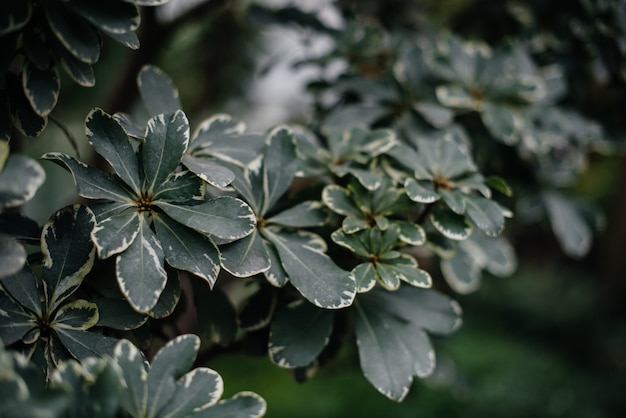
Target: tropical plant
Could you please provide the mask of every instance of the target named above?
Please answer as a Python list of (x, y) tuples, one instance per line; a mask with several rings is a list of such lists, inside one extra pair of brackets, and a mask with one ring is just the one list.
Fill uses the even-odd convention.
[[(518, 261), (513, 240), (525, 227), (515, 219), (547, 220), (564, 252), (582, 258), (591, 249), (593, 228), (601, 224), (601, 215), (578, 201), (567, 189), (586, 172), (586, 158), (593, 150), (615, 150), (603, 126), (563, 99), (569, 96), (565, 71), (519, 39), (490, 44), (454, 34), (407, 26), (413, 3), (397, 6), (406, 13), (387, 13), (377, 2), (360, 6), (337, 2), (336, 8), (346, 15), (346, 30), (331, 29), (315, 16), (292, 8), (276, 10), (261, 5), (249, 5), (247, 15), (304, 25), (331, 38), (333, 47), (325, 54), (296, 63), (299, 68), (314, 66), (319, 78), (310, 82), (315, 114), (309, 123), (286, 122), (261, 133), (250, 133), (243, 122), (225, 112), (202, 118), (186, 114), (175, 80), (149, 63), (136, 74), (136, 86), (145, 109), (110, 114), (99, 107), (89, 111), (84, 121), (86, 145), (74, 146), (77, 156), (48, 148), (41, 158), (48, 169), (53, 162), (71, 173), (81, 202), (56, 210), (42, 227), (20, 210), (45, 184), (45, 171), (35, 158), (17, 152), (24, 137), (39, 137), (59, 98), (60, 65), (77, 84), (94, 85), (93, 66), (99, 61), (103, 34), (133, 49), (140, 47), (136, 34), (143, 6), (158, 6), (166, 0), (9, 1), (0, 7), (0, 50), (4, 83), (0, 86), (0, 411), (7, 416), (261, 417), (266, 411), (265, 400), (250, 391), (220, 401), (224, 383), (218, 373), (206, 366), (214, 354), (239, 347), (260, 347), (275, 364), (305, 380), (346, 347), (356, 347), (363, 376), (382, 394), (398, 402), (407, 396), (414, 377), (424, 378), (436, 371), (436, 353), (430, 335), (448, 335), (460, 327), (462, 311), (452, 295), (471, 293), (479, 288), (484, 273), (506, 277), (515, 271)], [(364, 24), (357, 19), (380, 7), (379, 22)], [(339, 61), (340, 71), (326, 71)], [(77, 148), (89, 148), (82, 158)]]

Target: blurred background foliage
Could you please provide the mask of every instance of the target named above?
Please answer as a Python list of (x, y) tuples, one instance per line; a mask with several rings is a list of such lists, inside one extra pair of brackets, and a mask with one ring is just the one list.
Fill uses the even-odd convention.
[[(518, 225), (510, 230), (519, 260), (519, 270), (510, 278), (485, 277), (479, 292), (456, 296), (464, 311), (464, 325), (454, 336), (435, 340), (440, 363), (434, 376), (416, 382), (405, 402), (396, 405), (376, 392), (360, 373), (353, 344), (346, 344), (345, 352), (301, 385), (291, 374), (272, 365), (266, 356), (215, 356), (209, 365), (224, 376), (226, 397), (244, 389), (257, 392), (269, 402), (268, 417), (334, 417), (359, 416), (412, 417), (626, 417), (626, 199), (626, 162), (620, 153), (611, 156), (591, 155), (586, 172), (571, 188), (604, 211), (607, 227), (596, 234), (592, 250), (579, 261), (564, 256), (546, 224)], [(85, 110), (98, 106), (108, 112), (125, 111), (138, 112), (135, 76), (145, 62), (160, 66), (178, 85), (183, 106), (193, 123), (220, 111), (247, 122), (250, 131), (260, 131), (280, 122), (307, 122), (314, 103), (304, 86), (318, 75), (310, 68), (293, 65), (328, 51), (328, 36), (315, 30), (319, 21), (331, 29), (352, 16), (409, 35), (415, 27), (449, 31), (469, 39), (479, 39), (495, 45), (514, 38), (526, 42), (537, 62), (563, 65), (570, 89), (563, 101), (604, 126), (610, 140), (618, 144), (626, 131), (624, 110), (626, 105), (626, 3), (622, 1), (562, 0), (493, 1), (483, 0), (349, 0), (322, 1), (173, 0), (166, 7), (145, 9), (138, 34), (142, 47), (135, 52), (107, 40), (96, 73), (96, 85), (88, 90), (61, 76), (63, 87), (56, 114), (76, 137), (83, 153), (89, 152), (82, 139)], [(47, 164), (47, 185), (61, 184), (56, 188), (43, 187), (26, 211), (41, 223), (49, 216), (49, 208), (70, 204), (75, 197), (71, 175)], [(71, 148), (58, 128), (51, 125), (39, 139), (24, 142), (25, 151), (36, 158), (49, 148), (71, 153)]]

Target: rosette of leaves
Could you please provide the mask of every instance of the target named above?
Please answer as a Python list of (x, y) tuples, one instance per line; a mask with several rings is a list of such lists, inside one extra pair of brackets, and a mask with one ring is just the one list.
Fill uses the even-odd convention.
[(195, 360), (201, 342), (197, 336), (188, 334), (179, 336), (171, 340), (157, 352), (150, 364), (142, 353), (127, 340), (120, 341), (115, 348), (113, 359), (120, 367), (126, 390), (122, 392), (120, 399), (121, 409), (131, 416), (155, 418), (180, 417), (214, 418), (232, 416), (247, 418), (255, 418), (263, 416), (266, 411), (266, 403), (260, 396), (251, 392), (241, 392), (228, 399), (220, 400), (223, 392), (223, 381), (220, 375), (212, 369), (201, 367), (190, 370)]
[(400, 45), (395, 48), (397, 57), (392, 71), (377, 79), (371, 79), (357, 75), (344, 74), (329, 85), (333, 92), (341, 95), (341, 105), (331, 108), (323, 123), (323, 129), (348, 129), (354, 126), (362, 126), (367, 127), (384, 125), (396, 128), (405, 127), (410, 131), (416, 126), (424, 125), (424, 121), (433, 127), (440, 128), (451, 123), (454, 115), (452, 110), (438, 103), (435, 93), (435, 79), (430, 72), (423, 48), (417, 45), (406, 47)]
[(461, 241), (454, 241), (449, 255), (441, 257), (440, 266), (442, 274), (448, 284), (456, 293), (467, 294), (476, 291), (480, 286), (484, 270), (497, 277), (507, 277), (514, 273), (517, 267), (517, 256), (512, 245), (504, 236), (490, 237), (478, 230), (474, 230), (472, 234), (468, 239)]
[(510, 146), (520, 141), (524, 123), (523, 109), (530, 104), (542, 100), (546, 94), (546, 85), (539, 71), (519, 44), (492, 50), (486, 44), (463, 42), (455, 37), (450, 36), (437, 39), (434, 47), (427, 58), (430, 62), (431, 72), (443, 81), (436, 88), (436, 94), (440, 104), (453, 109), (478, 112), (484, 125), (494, 138)]
[(290, 131), (282, 126), (268, 132), (265, 148), (260, 156), (243, 167), (231, 166), (236, 175), (232, 185), (249, 204), (257, 221), (257, 229), (243, 239), (221, 247), (221, 261), (223, 268), (239, 278), (262, 273), (272, 285), (282, 287), (289, 281), (309, 301), (320, 308), (335, 309), (346, 307), (352, 303), (355, 293), (355, 279), (347, 272), (338, 267), (330, 257), (325, 254), (326, 244), (323, 238), (304, 228), (324, 226), (328, 217), (320, 201), (304, 201), (286, 208), (279, 205), (280, 199), (288, 190), (294, 179), (298, 166), (294, 136)]
[(72, 357), (82, 360), (90, 356), (110, 354), (117, 340), (97, 332), (91, 332), (99, 322), (98, 306), (93, 302), (73, 296), (91, 269), (95, 258), (95, 248), (89, 236), (96, 223), (95, 216), (88, 207), (76, 205), (64, 208), (54, 214), (44, 226), (41, 236), (41, 248), (43, 255), (43, 264), (41, 278), (37, 278), (29, 265), (24, 266), (19, 272), (1, 279), (0, 303), (3, 313), (0, 317), (0, 338), (3, 344), (23, 346), (32, 356), (35, 351), (44, 356), (49, 369)]
[(27, 253), (20, 241), (33, 241), (38, 242), (40, 237), (40, 231), (38, 226), (35, 222), (24, 217), (13, 211), (5, 211), (5, 209), (18, 207), (30, 200), (45, 180), (45, 172), (38, 162), (28, 156), (20, 154), (9, 155), (9, 145), (7, 141), (0, 140), (0, 278), (17, 273), (25, 265)]
[[(506, 217), (510, 217), (512, 213), (491, 199), (491, 186), (510, 195), (510, 190), (504, 181), (498, 178), (493, 178), (488, 181), (479, 172), (469, 153), (450, 134), (438, 138), (417, 141), (415, 149), (407, 145), (398, 145), (387, 153), (404, 169), (413, 170), (412, 175), (406, 176), (404, 186), (407, 196), (413, 201), (427, 205), (428, 218), (435, 229), (445, 237), (452, 240), (463, 240), (468, 238), (472, 231), (474, 225), (490, 236), (497, 236), (503, 231)], [(393, 174), (402, 177), (401, 172)]]
[(135, 150), (129, 137), (116, 119), (99, 109), (94, 109), (86, 119), (87, 137), (96, 152), (109, 162), (115, 173), (107, 174), (87, 166), (71, 157), (60, 153), (47, 153), (44, 158), (58, 163), (72, 173), (80, 196), (101, 201), (93, 206), (98, 222), (91, 235), (100, 258), (116, 257), (116, 275), (120, 289), (132, 307), (138, 312), (149, 313), (157, 303), (167, 283), (164, 261), (174, 268), (188, 271), (203, 279), (212, 287), (219, 273), (219, 255), (217, 247), (210, 236), (232, 241), (253, 233), (256, 222), (254, 215), (248, 205), (235, 197), (223, 196), (204, 199), (205, 183), (194, 174), (181, 168), (181, 161), (189, 143), (189, 126), (186, 116), (181, 110), (152, 117), (145, 131), (145, 138)]
[(195, 358), (200, 340), (192, 335), (184, 335), (172, 340), (157, 353), (151, 367), (143, 354), (127, 340), (119, 341), (113, 351), (113, 357), (89, 357), (80, 362), (70, 360), (60, 363), (48, 380), (35, 365), (18, 352), (6, 351), (0, 344), (0, 362), (3, 372), (0, 376), (0, 415), (11, 416), (77, 418), (89, 416), (108, 417), (124, 416), (143, 417), (221, 417), (230, 416), (255, 418), (263, 416), (266, 410), (265, 401), (253, 392), (241, 392), (228, 399), (220, 400), (223, 388), (222, 378), (214, 371), (203, 366), (189, 371)]
[(2, 92), (1, 139), (10, 138), (10, 122), (26, 136), (36, 137), (45, 129), (49, 115), (56, 105), (60, 90), (59, 65), (80, 86), (93, 86), (95, 82), (93, 67), (100, 57), (103, 34), (128, 47), (136, 49), (140, 46), (135, 31), (140, 23), (139, 6), (156, 6), (167, 2), (167, 0), (72, 0), (68, 1), (18, 0), (7, 0), (0, 7), (0, 50), (3, 57), (0, 67), (4, 80)]
[(361, 261), (352, 271), (357, 281), (357, 292), (369, 291), (378, 282), (390, 291), (399, 288), (401, 280), (416, 286), (427, 287), (431, 286), (431, 279), (428, 273), (418, 268), (418, 263), (411, 255), (397, 251), (405, 245), (418, 246), (426, 243), (426, 233), (420, 225), (410, 221), (407, 217), (417, 205), (408, 199), (404, 191), (394, 187), (392, 179), (385, 176), (380, 187), (372, 191), (367, 190), (359, 183), (354, 181), (345, 188), (335, 185), (329, 185), (324, 188), (322, 195), (324, 203), (334, 212), (344, 216), (341, 229), (332, 233), (331, 238), (334, 242), (348, 249)]
[(384, 174), (381, 170), (377, 169), (375, 164), (380, 156), (398, 143), (395, 132), (389, 129), (379, 129), (373, 130), (358, 128), (353, 128), (346, 131), (334, 130), (324, 137), (324, 142), (313, 136), (304, 134), (296, 135), (297, 149), (300, 160), (298, 171), (299, 176), (308, 176), (321, 178), (328, 183), (333, 183), (349, 174), (358, 180), (367, 190), (374, 190), (381, 186)]

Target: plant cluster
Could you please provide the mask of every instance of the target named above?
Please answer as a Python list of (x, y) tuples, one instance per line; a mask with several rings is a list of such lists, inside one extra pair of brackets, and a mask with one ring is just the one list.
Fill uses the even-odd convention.
[[(109, 167), (104, 171), (69, 155), (51, 150), (41, 157), (70, 171), (83, 202), (57, 210), (42, 227), (16, 210), (35, 195), (46, 177), (38, 161), (10, 150), (11, 124), (27, 137), (41, 134), (59, 95), (59, 64), (78, 84), (93, 85), (92, 65), (99, 59), (102, 33), (136, 49), (139, 6), (160, 4), (166, 1), (17, 1), (6, 2), (0, 23), (4, 75), (0, 159), (0, 377), (2, 413), (14, 416), (17, 409), (36, 417), (43, 408), (57, 416), (112, 416), (181, 417), (261, 416), (266, 412), (263, 399), (247, 391), (220, 402), (223, 380), (201, 360), (219, 348), (238, 344), (263, 348), (272, 362), (304, 380), (347, 344), (356, 344), (363, 374), (379, 392), (398, 402), (405, 398), (414, 379), (434, 372), (436, 355), (429, 334), (448, 335), (461, 325), (461, 309), (445, 289), (464, 294), (478, 289), (483, 270), (500, 277), (513, 273), (517, 262), (513, 246), (502, 234), (515, 206), (526, 215), (546, 215), (563, 250), (576, 258), (588, 253), (592, 240), (591, 212), (562, 191), (584, 173), (587, 154), (603, 143), (603, 129), (560, 101), (568, 92), (563, 72), (554, 66), (539, 65), (521, 41), (495, 46), (434, 32), (405, 35), (356, 21), (337, 33), (308, 15), (316, 29), (332, 34), (334, 50), (303, 64), (317, 66), (324, 75), (309, 86), (316, 99), (316, 120), (307, 126), (281, 125), (260, 134), (246, 132), (246, 124), (224, 113), (207, 118), (192, 129), (172, 80), (159, 68), (146, 64), (137, 77), (137, 86), (150, 119), (138, 124), (129, 114), (93, 109), (85, 119), (86, 140)], [(178, 331), (181, 320), (194, 314), (199, 337)], [(325, 76), (325, 68), (335, 61), (343, 62), (342, 73)]]

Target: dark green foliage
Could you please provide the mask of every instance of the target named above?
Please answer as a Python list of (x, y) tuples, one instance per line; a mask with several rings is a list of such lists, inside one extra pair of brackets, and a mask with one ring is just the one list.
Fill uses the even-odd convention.
[[(488, 8), (492, 13), (512, 15), (521, 23), (502, 34), (469, 38), (477, 29), (459, 24), (457, 33), (440, 32), (422, 22), (445, 18), (419, 2), (338, 2), (334, 7), (345, 19), (343, 30), (330, 29), (311, 13), (291, 7), (275, 10), (259, 5), (241, 6), (241, 22), (296, 23), (327, 36), (333, 46), (325, 54), (298, 62), (298, 67), (313, 67), (320, 78), (309, 83), (315, 111), (307, 123), (275, 126), (262, 133), (249, 133), (244, 123), (225, 113), (202, 118), (186, 113), (174, 80), (156, 66), (144, 65), (137, 75), (137, 90), (147, 112), (113, 113), (95, 107), (85, 118), (85, 137), (93, 156), (76, 157), (48, 148), (42, 158), (71, 172), (81, 202), (55, 211), (42, 227), (18, 212), (45, 182), (44, 171), (37, 161), (16, 151), (15, 142), (41, 134), (59, 101), (61, 68), (80, 86), (95, 84), (94, 66), (100, 59), (104, 35), (135, 50), (142, 6), (159, 6), (168, 0), (11, 0), (0, 7), (0, 229), (0, 412), (19, 410), (33, 417), (44, 407), (52, 416), (259, 417), (266, 413), (265, 402), (255, 393), (242, 392), (219, 402), (224, 386), (218, 373), (204, 366), (216, 353), (240, 349), (266, 354), (277, 366), (291, 370), (298, 381), (307, 379), (345, 348), (359, 357), (361, 372), (377, 391), (396, 402), (406, 398), (414, 379), (433, 375), (437, 358), (430, 334), (449, 335), (461, 326), (461, 307), (450, 295), (476, 292), (484, 274), (505, 277), (516, 270), (515, 238), (524, 235), (514, 216), (548, 225), (565, 255), (580, 259), (590, 252), (599, 216), (571, 192), (586, 171), (589, 153), (617, 149), (608, 139), (614, 126), (592, 119), (575, 97), (570, 81), (580, 75), (563, 63), (571, 51), (537, 47), (530, 36), (536, 28), (523, 15), (546, 16), (537, 1)], [(623, 75), (624, 11), (614, 2), (581, 1), (571, 13), (582, 19), (567, 41), (586, 43), (589, 52), (606, 59), (605, 44), (592, 48), (599, 38), (618, 37), (607, 49), (620, 54), (616, 62), (604, 62), (611, 76)]]

